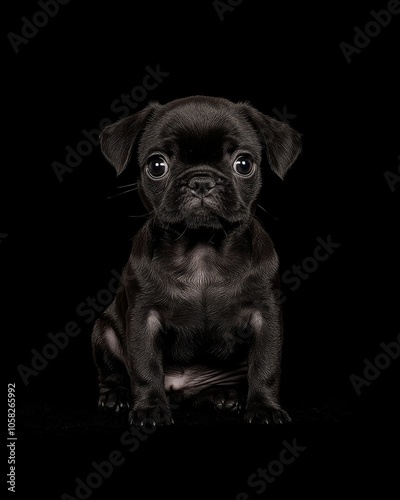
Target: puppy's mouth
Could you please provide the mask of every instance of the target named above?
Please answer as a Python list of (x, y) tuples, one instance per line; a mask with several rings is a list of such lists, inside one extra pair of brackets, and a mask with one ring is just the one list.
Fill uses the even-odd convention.
[(184, 221), (187, 227), (192, 228), (204, 227), (217, 228), (221, 228), (229, 223), (218, 202), (212, 195), (208, 195), (200, 196), (194, 195), (186, 201), (185, 206), (186, 216), (184, 217)]
[(227, 186), (224, 182), (207, 175), (198, 175), (187, 181), (181, 182), (174, 186), (170, 191), (166, 193), (162, 203), (156, 211), (159, 222), (163, 225), (182, 225), (192, 229), (203, 228), (220, 229), (235, 226), (248, 217), (249, 212), (232, 186)]

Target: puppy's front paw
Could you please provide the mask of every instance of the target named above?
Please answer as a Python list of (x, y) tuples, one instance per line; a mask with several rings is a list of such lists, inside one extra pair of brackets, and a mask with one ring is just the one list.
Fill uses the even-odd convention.
[(272, 408), (262, 404), (258, 403), (249, 405), (245, 413), (244, 418), (245, 423), (277, 424), (291, 423), (291, 418), (285, 410), (281, 409)]
[(134, 409), (130, 412), (129, 417), (129, 421), (130, 425), (139, 427), (148, 426), (157, 426), (170, 425), (174, 423), (171, 414), (170, 410), (167, 408), (163, 408), (158, 406), (141, 409)]
[(121, 412), (126, 411), (130, 408), (129, 397), (129, 391), (125, 388), (104, 388), (100, 389), (100, 393), (98, 402), (98, 406), (100, 410), (109, 411), (113, 411), (117, 413)]

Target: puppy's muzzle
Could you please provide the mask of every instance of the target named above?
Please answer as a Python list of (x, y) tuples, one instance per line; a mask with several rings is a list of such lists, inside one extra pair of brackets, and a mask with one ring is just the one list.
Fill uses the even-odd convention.
[(188, 186), (190, 189), (192, 194), (197, 197), (201, 198), (207, 196), (210, 192), (216, 186), (216, 182), (211, 176), (207, 175), (196, 175), (189, 180)]

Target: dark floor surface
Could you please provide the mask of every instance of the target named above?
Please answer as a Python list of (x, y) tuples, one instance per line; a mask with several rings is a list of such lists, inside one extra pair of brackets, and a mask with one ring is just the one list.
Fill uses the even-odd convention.
[[(346, 493), (358, 497), (377, 487), (382, 498), (389, 497), (398, 475), (398, 417), (395, 413), (395, 404), (388, 414), (384, 408), (374, 413), (339, 400), (329, 400), (312, 407), (289, 408), (294, 422), (281, 426), (250, 425), (242, 423), (241, 415), (228, 416), (219, 414), (213, 410), (195, 410), (182, 406), (174, 410), (175, 425), (153, 429), (147, 427), (141, 431), (129, 428), (126, 414), (117, 416), (98, 413), (95, 407), (70, 403), (26, 402), (19, 411), (17, 431), (18, 439), (18, 476), (22, 478), (18, 484), (19, 489), (36, 498), (67, 498), (174, 499), (217, 499), (274, 498), (288, 494), (310, 498), (328, 498)], [(283, 456), (289, 463), (281, 465), (277, 462), (283, 449), (288, 446), (296, 452), (286, 452)], [(107, 476), (102, 478), (95, 469), (100, 465)], [(264, 469), (268, 480), (259, 477)], [(115, 461), (111, 472), (109, 461)]]

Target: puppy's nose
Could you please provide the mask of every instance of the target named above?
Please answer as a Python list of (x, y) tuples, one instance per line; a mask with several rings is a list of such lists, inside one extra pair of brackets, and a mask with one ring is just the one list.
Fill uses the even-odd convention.
[(216, 183), (212, 177), (208, 176), (195, 176), (189, 181), (188, 185), (192, 192), (194, 194), (198, 196), (205, 196), (209, 191), (215, 187)]

